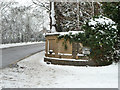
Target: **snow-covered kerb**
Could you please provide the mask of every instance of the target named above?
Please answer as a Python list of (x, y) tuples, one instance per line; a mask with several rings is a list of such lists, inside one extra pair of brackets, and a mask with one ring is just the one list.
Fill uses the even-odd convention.
[[(87, 62), (88, 60), (77, 59), (77, 61), (76, 59), (72, 59), (62, 58), (58, 58), (48, 57), (44, 57), (44, 58), (56, 60), (67, 61), (73, 61), (74, 62), (75, 61), (79, 62), (80, 61)], [(73, 66), (74, 66), (74, 65), (73, 64)]]
[(5, 44), (0, 44), (0, 48), (6, 48), (19, 46), (30, 45), (35, 44), (44, 43), (46, 43), (42, 41), (40, 42), (27, 42), (17, 43)]

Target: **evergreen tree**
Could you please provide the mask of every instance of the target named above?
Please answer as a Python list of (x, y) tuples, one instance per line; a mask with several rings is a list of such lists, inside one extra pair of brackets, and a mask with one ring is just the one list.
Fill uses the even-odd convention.
[[(102, 7), (104, 15), (110, 18), (115, 22), (116, 22), (117, 26), (117, 28), (119, 31), (117, 34), (119, 39), (120, 39), (120, 2), (103, 2), (105, 3), (101, 3), (103, 4)], [(116, 43), (117, 45), (116, 46), (120, 46), (120, 41)], [(120, 47), (118, 47), (118, 48), (119, 48)]]
[[(120, 2), (103, 2), (105, 3), (101, 3), (103, 4), (102, 7), (104, 15), (110, 18), (115, 22), (116, 22), (118, 31), (117, 36), (118, 40), (119, 41), (115, 43), (117, 49), (119, 50), (120, 48), (120, 15), (119, 17), (120, 13)], [(119, 52), (120, 54), (120, 51)]]
[(102, 7), (104, 15), (110, 18), (117, 23), (119, 23), (120, 25), (120, 15), (119, 17), (120, 13), (120, 2), (104, 2), (103, 4), (102, 2)]
[(117, 52), (118, 51), (116, 45), (116, 44), (118, 41), (119, 40), (117, 35), (118, 31), (116, 23), (111, 20), (111, 19), (101, 16), (97, 17), (92, 19), (83, 26), (83, 28), (85, 31), (85, 36), (84, 34), (85, 40), (84, 42), (83, 40), (83, 44), (86, 46), (90, 47), (92, 50), (91, 55), (90, 53), (90, 58), (91, 58), (97, 63), (103, 64), (103, 65), (107, 63), (109, 63), (113, 61), (117, 61), (119, 60), (119, 56)]

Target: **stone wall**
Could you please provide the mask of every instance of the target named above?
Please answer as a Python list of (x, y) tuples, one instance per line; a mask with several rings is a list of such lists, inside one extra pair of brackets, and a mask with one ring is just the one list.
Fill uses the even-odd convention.
[(44, 61), (49, 64), (51, 63), (52, 64), (59, 65), (63, 65), (76, 66), (106, 66), (111, 64), (112, 63), (105, 64), (107, 65), (97, 64), (92, 61), (94, 60), (82, 61), (84, 60), (80, 61), (74, 61), (62, 60), (55, 58), (57, 59), (53, 59), (47, 58), (45, 56)]

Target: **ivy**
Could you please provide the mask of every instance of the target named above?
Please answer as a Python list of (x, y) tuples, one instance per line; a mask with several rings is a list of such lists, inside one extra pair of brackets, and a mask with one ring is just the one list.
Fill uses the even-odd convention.
[(77, 42), (78, 43), (82, 41), (83, 39), (82, 40), (83, 34), (82, 33), (74, 34), (71, 33), (67, 34), (58, 36), (58, 40), (64, 39), (63, 45), (64, 45), (65, 50), (67, 50), (67, 42), (68, 40), (71, 45), (73, 42)]

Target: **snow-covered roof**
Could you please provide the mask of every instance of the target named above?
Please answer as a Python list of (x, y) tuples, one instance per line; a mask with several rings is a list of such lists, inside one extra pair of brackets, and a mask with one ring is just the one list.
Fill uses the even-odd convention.
[(46, 33), (45, 37), (46, 36), (50, 36), (55, 35), (66, 35), (72, 33), (73, 35), (76, 34), (80, 33), (84, 33), (84, 31), (70, 31), (68, 32), (58, 32), (50, 33)]

